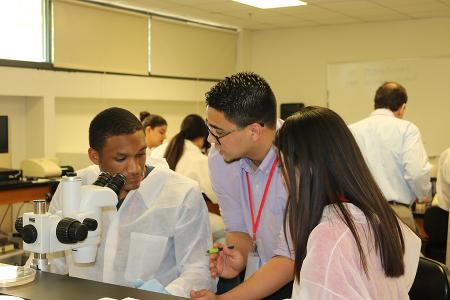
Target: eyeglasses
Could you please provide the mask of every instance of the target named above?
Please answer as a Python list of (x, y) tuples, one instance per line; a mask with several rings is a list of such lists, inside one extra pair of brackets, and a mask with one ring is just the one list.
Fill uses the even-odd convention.
[(224, 133), (219, 136), (213, 133), (211, 128), (207, 121), (205, 121), (205, 123), (207, 127), (209, 134), (211, 134), (219, 145), (221, 145), (220, 139), (221, 139), (236, 131), (240, 130), (239, 128), (235, 129), (232, 130)]

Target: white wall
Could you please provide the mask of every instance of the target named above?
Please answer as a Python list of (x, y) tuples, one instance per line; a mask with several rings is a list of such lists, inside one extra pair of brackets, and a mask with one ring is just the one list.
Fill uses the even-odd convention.
[[(279, 102), (304, 102), (308, 104), (325, 106), (327, 99), (327, 64), (339, 62), (368, 61), (387, 59), (445, 56), (450, 56), (450, 18), (436, 18), (409, 21), (387, 22), (327, 26), (296, 29), (268, 30), (253, 32), (251, 47), (251, 69), (265, 77), (272, 86)], [(444, 104), (443, 109), (450, 110), (450, 101)], [(426, 101), (425, 98), (418, 101)], [(413, 101), (409, 104), (414, 105)]]
[(60, 160), (61, 165), (70, 165), (78, 169), (85, 167), (90, 164), (87, 154), (87, 150), (89, 146), (88, 139), (88, 130), (90, 122), (97, 113), (102, 110), (109, 107), (116, 106), (124, 108), (129, 110), (137, 116), (139, 116), (139, 112), (145, 110), (153, 113), (162, 115), (168, 123), (168, 129), (167, 134), (168, 140), (178, 132), (181, 122), (184, 117), (189, 114), (194, 113), (205, 116), (205, 108), (204, 101), (174, 101), (146, 100), (112, 99), (62, 98), (57, 98), (55, 107), (56, 125), (56, 153)]

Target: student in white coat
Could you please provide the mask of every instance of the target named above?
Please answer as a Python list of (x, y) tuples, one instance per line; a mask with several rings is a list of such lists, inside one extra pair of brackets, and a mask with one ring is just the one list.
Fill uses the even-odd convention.
[[(212, 288), (213, 284), (210, 277), (208, 262), (205, 252), (211, 245), (211, 232), (209, 227), (207, 209), (197, 185), (195, 182), (164, 167), (154, 167), (146, 165), (145, 145), (143, 126), (135, 116), (126, 110), (118, 108), (110, 108), (101, 112), (92, 120), (89, 130), (89, 156), (95, 165), (78, 172), (84, 184), (92, 184), (102, 170), (111, 174), (122, 173), (126, 178), (126, 183), (119, 193), (119, 202), (117, 206), (104, 208), (102, 214), (102, 238), (95, 264), (76, 264), (71, 259), (70, 252), (66, 252), (66, 257), (52, 260), (53, 266), (58, 271), (72, 276), (126, 286), (135, 286), (142, 285), (144, 289), (167, 293), (179, 296), (187, 296), (190, 289), (194, 287)], [(53, 197), (49, 211), (53, 213), (63, 208), (59, 188)]]
[(154, 148), (161, 145), (166, 138), (167, 129), (168, 125), (166, 120), (162, 116), (155, 114), (151, 114), (147, 111), (141, 111), (139, 117), (139, 118), (142, 123), (144, 129), (145, 137), (145, 141), (147, 145), (146, 154), (148, 158)]
[[(201, 190), (212, 203), (217, 204), (217, 197), (212, 189), (208, 165), (208, 157), (202, 151), (206, 148), (208, 134), (208, 130), (204, 120), (201, 116), (194, 114), (190, 114), (184, 118), (181, 124), (179, 132), (172, 138), (168, 144), (164, 144), (154, 149), (151, 154), (151, 159), (160, 159), (165, 158), (168, 164), (171, 169), (196, 181), (199, 185)], [(209, 213), (210, 221), (213, 234), (215, 240), (224, 237), (224, 224), (222, 218), (215, 214)]]
[(201, 116), (194, 114), (190, 114), (184, 118), (181, 124), (179, 132), (172, 138), (168, 144), (164, 144), (154, 149), (151, 154), (151, 158), (165, 158), (169, 166), (169, 168), (198, 182), (201, 190), (213, 203), (217, 203), (217, 198), (212, 190), (208, 167), (208, 157), (201, 151), (205, 149), (208, 130), (204, 120)]
[(275, 144), (279, 150), (283, 176), (289, 192), (285, 227), (295, 259), (295, 280), (292, 299), (409, 299), (408, 293), (416, 274), (420, 253), (421, 241), (408, 226), (398, 219), (376, 183), (367, 166), (356, 142), (344, 121), (336, 113), (326, 108), (308, 107), (286, 120), (279, 132)]

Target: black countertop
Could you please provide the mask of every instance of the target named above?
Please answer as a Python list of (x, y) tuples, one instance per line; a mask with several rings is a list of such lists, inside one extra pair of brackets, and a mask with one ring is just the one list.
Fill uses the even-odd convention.
[(49, 181), (31, 181), (11, 180), (7, 180), (3, 181), (0, 181), (0, 190), (7, 190), (24, 188), (31, 187), (49, 185)]
[(39, 271), (37, 271), (35, 280), (22, 286), (4, 288), (0, 288), (0, 295), (9, 295), (31, 300), (97, 300), (105, 297), (109, 297), (115, 299), (122, 299), (128, 297), (143, 300), (179, 300), (187, 298), (178, 297), (150, 292), (133, 288), (120, 286), (82, 279)]

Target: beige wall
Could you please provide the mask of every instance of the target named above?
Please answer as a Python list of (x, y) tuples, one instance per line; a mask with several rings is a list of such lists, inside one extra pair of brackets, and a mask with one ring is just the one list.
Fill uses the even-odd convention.
[[(27, 157), (60, 155), (64, 163), (70, 162), (71, 157), (81, 160), (87, 148), (87, 127), (90, 120), (99, 110), (111, 105), (123, 106), (137, 114), (143, 109), (164, 115), (169, 123), (169, 138), (175, 134), (183, 116), (189, 113), (204, 113), (204, 94), (214, 82), (74, 72), (61, 72), (5, 67), (0, 67), (0, 113), (10, 115), (11, 151), (9, 156), (0, 157), (3, 167), (10, 160), (10, 167), (19, 168), (21, 161)], [(240, 32), (238, 41), (237, 70), (252, 70), (264, 76), (272, 86), (279, 102), (304, 102), (308, 104), (327, 105), (327, 67), (328, 63), (423, 57), (450, 56), (450, 18), (438, 18), (411, 21), (358, 24), (291, 29)], [(450, 109), (450, 101), (442, 104), (444, 109)]]
[(116, 106), (125, 108), (129, 110), (137, 116), (139, 116), (139, 112), (145, 110), (151, 113), (162, 115), (168, 123), (167, 139), (169, 139), (178, 132), (182, 120), (187, 114), (196, 113), (203, 116), (205, 115), (205, 109), (204, 102), (199, 99), (199, 101), (169, 101), (147, 100), (104, 99), (68, 98), (58, 98), (55, 105), (56, 125), (56, 153), (59, 158), (62, 165), (71, 165), (77, 169), (82, 168), (90, 164), (87, 156), (88, 142), (88, 132), (89, 124), (93, 117), (100, 111), (108, 107)]
[(24, 158), (62, 155), (64, 164), (70, 163), (71, 157), (79, 159), (87, 151), (87, 130), (89, 122), (96, 113), (105, 108), (112, 105), (124, 107), (129, 109), (138, 115), (139, 111), (144, 110), (163, 115), (169, 123), (168, 137), (173, 136), (177, 131), (183, 117), (190, 113), (204, 114), (203, 97), (215, 82), (147, 77), (73, 72), (61, 72), (5, 67), (0, 67), (0, 112), (10, 116), (10, 162), (10, 166), (4, 165), (4, 167), (20, 168), (20, 163)]
[[(300, 102), (325, 106), (327, 99), (327, 64), (339, 62), (369, 61), (387, 59), (446, 56), (450, 56), (450, 18), (437, 18), (408, 21), (368, 23), (293, 29), (256, 31), (252, 34), (251, 53), (251, 69), (265, 77), (273, 88), (279, 102)], [(445, 105), (450, 105), (450, 100)]]

